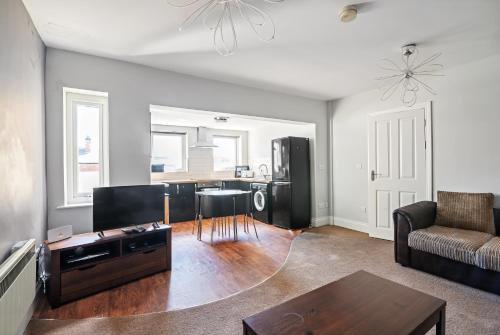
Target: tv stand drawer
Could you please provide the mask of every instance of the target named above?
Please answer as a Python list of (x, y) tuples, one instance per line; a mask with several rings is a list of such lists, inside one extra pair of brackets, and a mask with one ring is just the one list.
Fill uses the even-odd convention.
[(154, 273), (167, 270), (167, 246), (163, 246), (152, 249), (149, 249), (111, 260), (95, 264), (83, 266), (71, 271), (61, 273), (61, 301), (66, 302), (74, 299), (128, 282), (145, 276)]

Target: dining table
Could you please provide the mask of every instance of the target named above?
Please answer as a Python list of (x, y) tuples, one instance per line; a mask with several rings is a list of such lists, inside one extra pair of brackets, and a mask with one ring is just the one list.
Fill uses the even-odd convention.
[[(198, 198), (198, 205), (196, 209), (196, 221), (198, 224), (198, 240), (201, 240), (202, 228), (202, 221), (204, 217), (203, 210), (204, 201), (210, 200), (214, 200), (219, 203), (224, 203), (225, 200), (230, 200), (232, 205), (233, 206), (220, 206), (220, 212), (216, 215), (221, 217), (232, 216), (233, 226), (233, 236), (235, 241), (238, 241), (237, 215), (237, 200), (241, 197), (248, 197), (253, 192), (234, 189), (227, 189), (225, 190), (211, 190), (199, 191), (195, 193)], [(250, 207), (249, 212), (244, 214), (249, 214), (253, 217)], [(254, 227), (257, 238), (258, 237), (256, 229), (254, 223)], [(212, 243), (213, 241), (213, 226), (212, 228)], [(231, 208), (232, 210), (227, 210)]]

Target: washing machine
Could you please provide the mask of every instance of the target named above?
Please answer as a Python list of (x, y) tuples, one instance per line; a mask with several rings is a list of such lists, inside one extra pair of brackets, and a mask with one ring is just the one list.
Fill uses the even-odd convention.
[(272, 224), (272, 208), (271, 203), (272, 191), (270, 183), (252, 183), (251, 186), (252, 193), (253, 213), (255, 219), (263, 223)]

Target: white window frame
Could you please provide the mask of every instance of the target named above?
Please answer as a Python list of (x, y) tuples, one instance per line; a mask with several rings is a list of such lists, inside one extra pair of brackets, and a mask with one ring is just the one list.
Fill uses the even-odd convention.
[(172, 171), (166, 171), (162, 173), (169, 173), (188, 172), (188, 154), (187, 137), (187, 133), (170, 131), (151, 131), (151, 163), (152, 165), (153, 153), (153, 149), (154, 151), (153, 144), (153, 138), (155, 135), (158, 136), (172, 136), (174, 135), (181, 136), (182, 142), (182, 167), (183, 168)]
[(99, 145), (100, 163), (100, 187), (109, 186), (109, 108), (108, 93), (63, 87), (63, 94), (64, 158), (65, 205), (92, 204), (92, 193), (77, 193), (78, 185), (77, 186), (78, 150), (75, 145), (76, 129), (76, 103), (82, 103), (98, 107), (100, 111), (100, 141)]
[[(242, 141), (241, 136), (235, 135), (231, 135), (213, 134), (212, 137), (212, 141), (216, 138), (228, 138), (235, 139), (236, 141), (236, 165), (241, 165), (242, 159)], [(234, 171), (235, 167), (217, 170), (216, 168), (215, 155), (213, 155), (213, 168), (214, 172), (221, 172)]]

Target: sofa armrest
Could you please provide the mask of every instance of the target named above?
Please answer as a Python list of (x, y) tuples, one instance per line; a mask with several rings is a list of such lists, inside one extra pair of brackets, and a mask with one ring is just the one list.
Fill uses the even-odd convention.
[(394, 228), (394, 237), (395, 261), (405, 266), (408, 266), (410, 261), (410, 250), (408, 246), (408, 236), (411, 231), (428, 227), (434, 224), (436, 215), (436, 209), (437, 205), (435, 202), (427, 201), (422, 201), (395, 210), (393, 214)]

